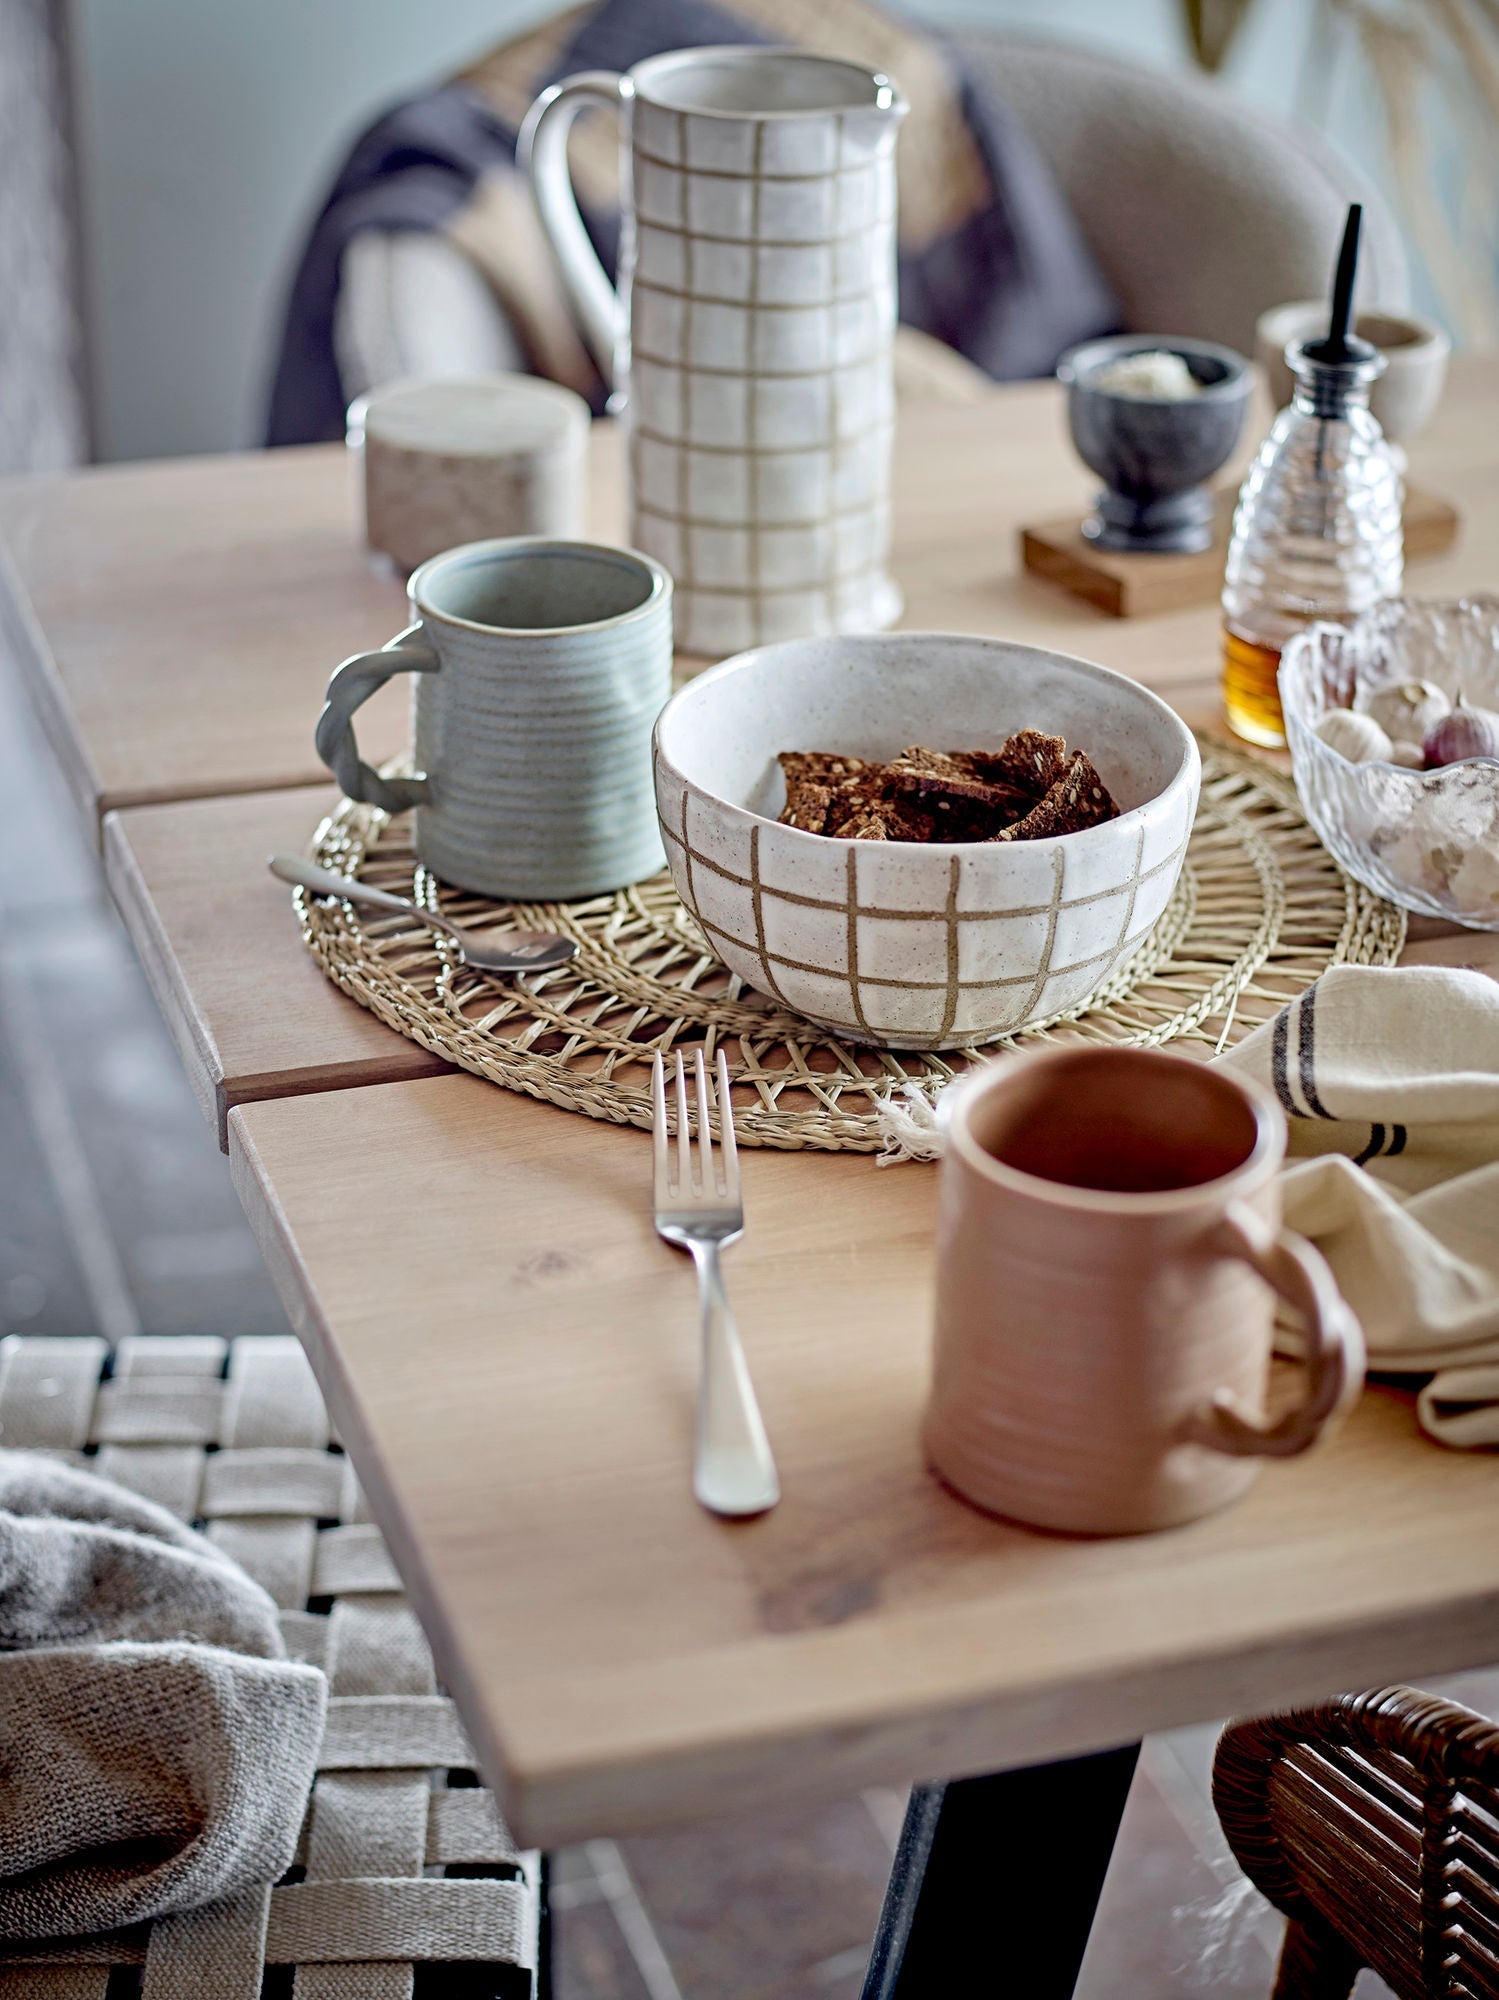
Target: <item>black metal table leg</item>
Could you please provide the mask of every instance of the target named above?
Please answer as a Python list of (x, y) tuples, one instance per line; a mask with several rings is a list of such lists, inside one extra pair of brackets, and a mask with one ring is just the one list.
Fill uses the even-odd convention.
[(1066, 2000), (1072, 1996), (1138, 1756), (1138, 1743), (1118, 1749), (1045, 1765), (913, 1789), (863, 1989), (863, 2000), (937, 2000), (937, 1996), (992, 1989), (982, 1970), (1012, 1955), (1028, 2000)]
[(552, 1858), (550, 1852), (542, 1852), (539, 1857), (538, 1961), (534, 1989), (534, 2000), (553, 2000), (553, 1933), (550, 1903), (551, 1872)]

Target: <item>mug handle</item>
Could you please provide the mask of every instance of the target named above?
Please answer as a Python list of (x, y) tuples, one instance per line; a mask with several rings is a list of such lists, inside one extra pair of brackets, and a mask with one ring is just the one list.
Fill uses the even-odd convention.
[(1288, 1457), (1301, 1453), (1318, 1440), (1330, 1422), (1355, 1401), (1363, 1383), (1365, 1352), (1362, 1330), (1320, 1253), (1306, 1240), (1288, 1231), (1277, 1232), (1246, 1204), (1233, 1203), (1214, 1232), (1213, 1248), (1248, 1264), (1278, 1297), (1304, 1317), (1308, 1383), (1304, 1400), (1275, 1420), (1266, 1420), (1244, 1409), (1228, 1391), (1219, 1391), (1208, 1410), (1198, 1413), (1190, 1427), (1191, 1440), (1232, 1456)]
[(537, 213), (603, 378), (612, 387), (621, 314), (618, 297), (595, 251), (581, 217), (568, 166), (566, 141), (575, 116), (590, 102), (621, 108), (634, 96), (630, 78), (605, 71), (588, 71), (569, 77), (546, 89), (529, 109), (517, 141), (517, 159), (528, 174)]
[(315, 730), (315, 748), (349, 799), (373, 805), (393, 814), (430, 800), (431, 779), (423, 774), (385, 779), (359, 756), (352, 721), (355, 710), (379, 687), (399, 672), (436, 673), (440, 664), (436, 652), (422, 634), (421, 624), (411, 625), (379, 651), (352, 655), (335, 670), (327, 688), (326, 703)]

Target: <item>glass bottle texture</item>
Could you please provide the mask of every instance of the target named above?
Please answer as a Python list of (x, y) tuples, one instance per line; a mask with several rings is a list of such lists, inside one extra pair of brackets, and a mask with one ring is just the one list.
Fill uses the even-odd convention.
[(1297, 384), (1291, 405), (1279, 414), (1241, 489), (1230, 543), (1223, 595), (1223, 697), (1229, 723), (1237, 734), (1261, 746), (1280, 746), (1285, 740), (1276, 680), (1281, 650), (1294, 633), (1315, 620), (1348, 620), (1382, 599), (1400, 594), (1403, 576), (1402, 479), (1398, 458), (1368, 408), (1369, 388), (1384, 368), (1384, 358), (1370, 344), (1349, 338), (1345, 361), (1319, 361), (1298, 341), (1285, 350)]

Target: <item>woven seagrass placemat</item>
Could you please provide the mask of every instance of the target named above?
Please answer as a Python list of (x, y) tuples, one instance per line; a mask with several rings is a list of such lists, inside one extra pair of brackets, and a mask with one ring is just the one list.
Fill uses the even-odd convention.
[(412, 855), (408, 822), (346, 800), (316, 831), (312, 852), (320, 863), (392, 890), (465, 925), (557, 930), (578, 940), (578, 957), (562, 971), (505, 981), (466, 968), (449, 942), (409, 921), (294, 892), (305, 940), (331, 981), (390, 1026), (452, 1063), (505, 1086), (602, 1120), (650, 1127), (650, 1060), (657, 1049), (726, 1047), (734, 1089), (736, 1131), (741, 1143), (796, 1149), (879, 1151), (878, 1102), (910, 1084), (930, 1095), (972, 1064), (1014, 1047), (1068, 1040), (1157, 1046), (1181, 1037), (1227, 1047), (1335, 963), (1392, 964), (1404, 942), (1404, 914), (1344, 874), (1308, 827), (1289, 778), (1219, 741), (1203, 740), (1203, 793), (1182, 878), (1162, 921), (1133, 959), (1084, 1007), (977, 1052), (901, 1053), (843, 1043), (748, 986), (714, 957), (664, 874), (629, 889), (575, 903), (500, 905), (441, 885)]

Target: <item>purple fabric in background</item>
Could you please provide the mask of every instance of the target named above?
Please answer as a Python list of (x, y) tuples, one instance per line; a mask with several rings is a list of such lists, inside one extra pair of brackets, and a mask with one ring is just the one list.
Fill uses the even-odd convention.
[[(951, 233), (919, 245), (902, 241), (899, 261), (900, 319), (945, 342), (999, 380), (1047, 375), (1067, 346), (1120, 325), (1119, 309), (1047, 167), (993, 90), (967, 68), (958, 49), (943, 44), (957, 99), (987, 173), (991, 196)], [(333, 328), (342, 253), (359, 229), (438, 230), (465, 205), (482, 175), (514, 169), (516, 134), (473, 89), (452, 83), (393, 106), (356, 141), (314, 225), (293, 282), (273, 385), (265, 440), (272, 445), (328, 441), (343, 436), (347, 402), (334, 354)], [(626, 70), (648, 56), (681, 47), (768, 40), (748, 19), (708, 0), (606, 0), (588, 16), (538, 88), (582, 69)], [(618, 217), (590, 215), (586, 219), (606, 268), (613, 269)]]

